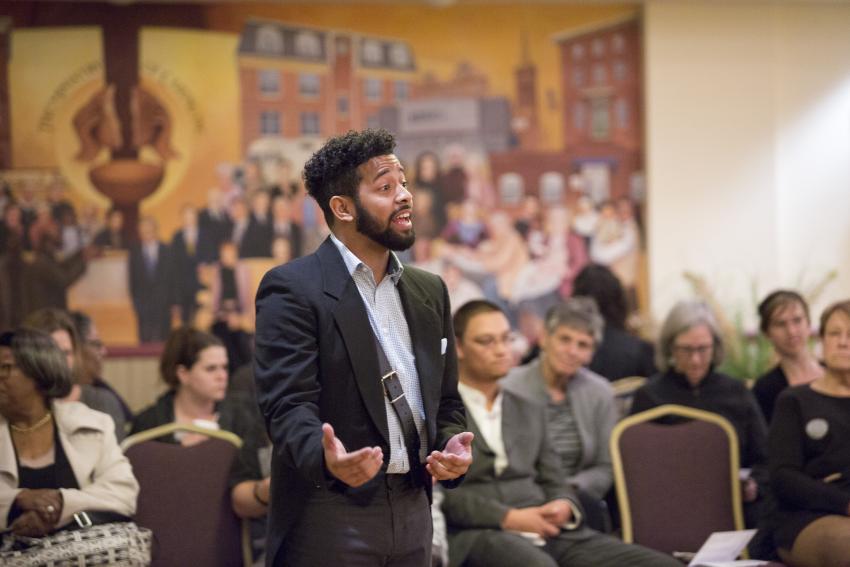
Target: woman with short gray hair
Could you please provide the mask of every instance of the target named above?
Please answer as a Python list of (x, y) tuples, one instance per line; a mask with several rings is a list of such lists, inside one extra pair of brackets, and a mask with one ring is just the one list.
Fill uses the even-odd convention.
[(567, 482), (576, 490), (586, 510), (588, 523), (596, 529), (605, 529), (605, 520), (600, 514), (600, 502), (611, 488), (613, 477), (608, 441), (618, 416), (611, 385), (607, 380), (586, 368), (603, 334), (604, 321), (593, 299), (586, 297), (572, 297), (551, 308), (545, 317), (540, 356), (528, 364), (512, 370), (502, 382), (505, 389), (540, 403), (547, 409), (547, 421), (552, 447), (561, 459)]
[(634, 414), (665, 404), (678, 404), (716, 413), (728, 419), (735, 428), (739, 442), (741, 468), (752, 469), (752, 475), (742, 484), (747, 526), (754, 527), (758, 519), (757, 501), (760, 493), (759, 484), (766, 483), (766, 425), (754, 398), (744, 383), (715, 370), (723, 359), (724, 348), (716, 318), (710, 308), (702, 301), (682, 301), (674, 306), (664, 321), (659, 338), (657, 353), (657, 363), (660, 371), (635, 393), (630, 413)]

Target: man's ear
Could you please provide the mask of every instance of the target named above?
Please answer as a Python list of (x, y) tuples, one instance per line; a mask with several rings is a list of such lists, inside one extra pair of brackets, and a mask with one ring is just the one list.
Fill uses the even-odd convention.
[(350, 222), (355, 221), (353, 201), (348, 197), (336, 195), (330, 198), (329, 204), (332, 212), (335, 218), (343, 222)]
[(461, 345), (461, 341), (456, 336), (455, 346), (458, 360), (462, 360), (464, 358), (463, 353), (463, 349)]

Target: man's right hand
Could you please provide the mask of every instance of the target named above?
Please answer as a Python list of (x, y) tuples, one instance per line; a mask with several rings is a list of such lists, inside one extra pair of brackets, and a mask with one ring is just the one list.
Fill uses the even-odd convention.
[(560, 527), (547, 520), (543, 507), (513, 508), (507, 513), (502, 522), (502, 528), (506, 530), (535, 533), (545, 538), (557, 536), (560, 531)]
[(348, 452), (340, 440), (335, 435), (331, 424), (325, 423), (322, 427), (323, 434), (322, 441), (324, 452), (325, 464), (329, 472), (340, 481), (352, 487), (361, 486), (376, 476), (383, 463), (383, 456), (381, 447), (365, 447), (353, 452)]

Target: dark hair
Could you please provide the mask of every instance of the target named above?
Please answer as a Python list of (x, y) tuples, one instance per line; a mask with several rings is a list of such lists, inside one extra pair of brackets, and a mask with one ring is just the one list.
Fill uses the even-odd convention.
[(793, 303), (799, 303), (802, 307), (807, 320), (810, 321), (809, 307), (804, 298), (796, 291), (780, 289), (772, 292), (765, 297), (758, 306), (758, 314), (760, 318), (760, 328), (763, 333), (767, 333), (772, 318), (777, 311)]
[(823, 312), (820, 319), (819, 337), (823, 338), (825, 333), (826, 326), (830, 318), (837, 312), (842, 312), (848, 317), (850, 317), (850, 300), (843, 300), (829, 305)]
[(81, 311), (71, 311), (69, 314), (77, 333), (79, 339), (82, 344), (88, 343), (88, 337), (91, 332), (93, 324), (92, 318), (87, 314)]
[(392, 154), (396, 144), (394, 137), (385, 129), (367, 129), (360, 132), (354, 131), (330, 139), (325, 145), (312, 155), (305, 165), (303, 175), (308, 193), (315, 199), (321, 208), (328, 226), (333, 226), (334, 217), (329, 204), (331, 197), (339, 195), (357, 198), (357, 189), (361, 180), (357, 168), (362, 164), (374, 157)]
[(177, 372), (179, 365), (190, 369), (198, 360), (201, 352), (211, 346), (224, 346), (220, 339), (211, 334), (189, 327), (181, 327), (171, 332), (164, 347), (160, 362), (160, 372), (162, 380), (172, 389), (177, 389), (180, 384)]
[(11, 349), (13, 358), (23, 374), (33, 381), (38, 391), (48, 400), (56, 398), (64, 398), (70, 393), (72, 386), (71, 372), (67, 365), (65, 356), (47, 332), (29, 328), (19, 328), (13, 332), (4, 333), (0, 341), (0, 345)]
[(456, 338), (462, 339), (470, 320), (480, 314), (494, 312), (504, 313), (503, 309), (491, 302), (486, 300), (472, 300), (462, 305), (455, 313), (453, 317), (453, 325)]
[(598, 264), (588, 264), (579, 273), (574, 280), (573, 295), (590, 297), (594, 299), (605, 322), (609, 326), (624, 330), (627, 313), (627, 308), (625, 294), (621, 283), (614, 273), (606, 266)]
[[(82, 341), (77, 331), (77, 329), (69, 313), (63, 310), (56, 308), (44, 308), (31, 313), (25, 318), (22, 326), (44, 332), (50, 335), (56, 331), (66, 331), (70, 338), (75, 361), (78, 362), (82, 360)], [(85, 380), (85, 375), (80, 364), (75, 364), (75, 368), (71, 369), (72, 378), (79, 382)]]

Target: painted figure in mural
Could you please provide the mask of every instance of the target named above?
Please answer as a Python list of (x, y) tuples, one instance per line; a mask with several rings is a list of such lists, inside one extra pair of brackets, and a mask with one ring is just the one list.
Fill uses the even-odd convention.
[(255, 370), (258, 396), (274, 446), (268, 553), (270, 565), (350, 564), (356, 555), (358, 565), (398, 565), (427, 567), (430, 563), (432, 534), (429, 498), (434, 480), (454, 487), (470, 465), (472, 435), (465, 431), (465, 412), (456, 388), (456, 359), (448, 293), (439, 277), (400, 263), (394, 252), (413, 245), (412, 202), (403, 167), (393, 153), (396, 140), (385, 130), (366, 130), (332, 138), (305, 164), (307, 190), (320, 205), (333, 234), (312, 254), (276, 268), (265, 275), (258, 292)]
[(205, 236), (200, 245), (199, 256), (199, 261), (203, 263), (210, 263), (218, 260), (219, 248), (223, 242), (229, 239), (232, 231), (232, 222), (228, 216), (225, 204), (224, 194), (220, 188), (214, 187), (207, 192), (207, 207), (200, 211), (198, 221), (199, 229)]
[(95, 235), (94, 240), (94, 244), (107, 250), (123, 250), (128, 248), (124, 228), (124, 215), (121, 210), (112, 208), (107, 214), (106, 226)]
[(199, 226), (197, 209), (193, 206), (187, 204), (182, 207), (181, 214), (181, 226), (173, 235), (170, 245), (170, 252), (173, 268), (171, 275), (173, 282), (171, 303), (174, 313), (173, 318), (179, 318), (184, 325), (192, 324), (197, 307), (197, 294), (201, 287), (198, 275), (198, 269), (200, 262), (201, 242), (208, 237)]
[(142, 343), (165, 341), (170, 328), (169, 300), (171, 296), (170, 287), (170, 255), (168, 247), (157, 238), (158, 224), (152, 217), (144, 217), (139, 221), (138, 230), (139, 242), (130, 249), (128, 260), (128, 272), (130, 291), (137, 320), (138, 340)]
[(289, 241), (291, 257), (298, 257), (302, 255), (303, 245), (303, 235), (301, 225), (293, 219), (292, 200), (290, 197), (283, 195), (277, 195), (272, 202), (273, 239), (283, 238)]

